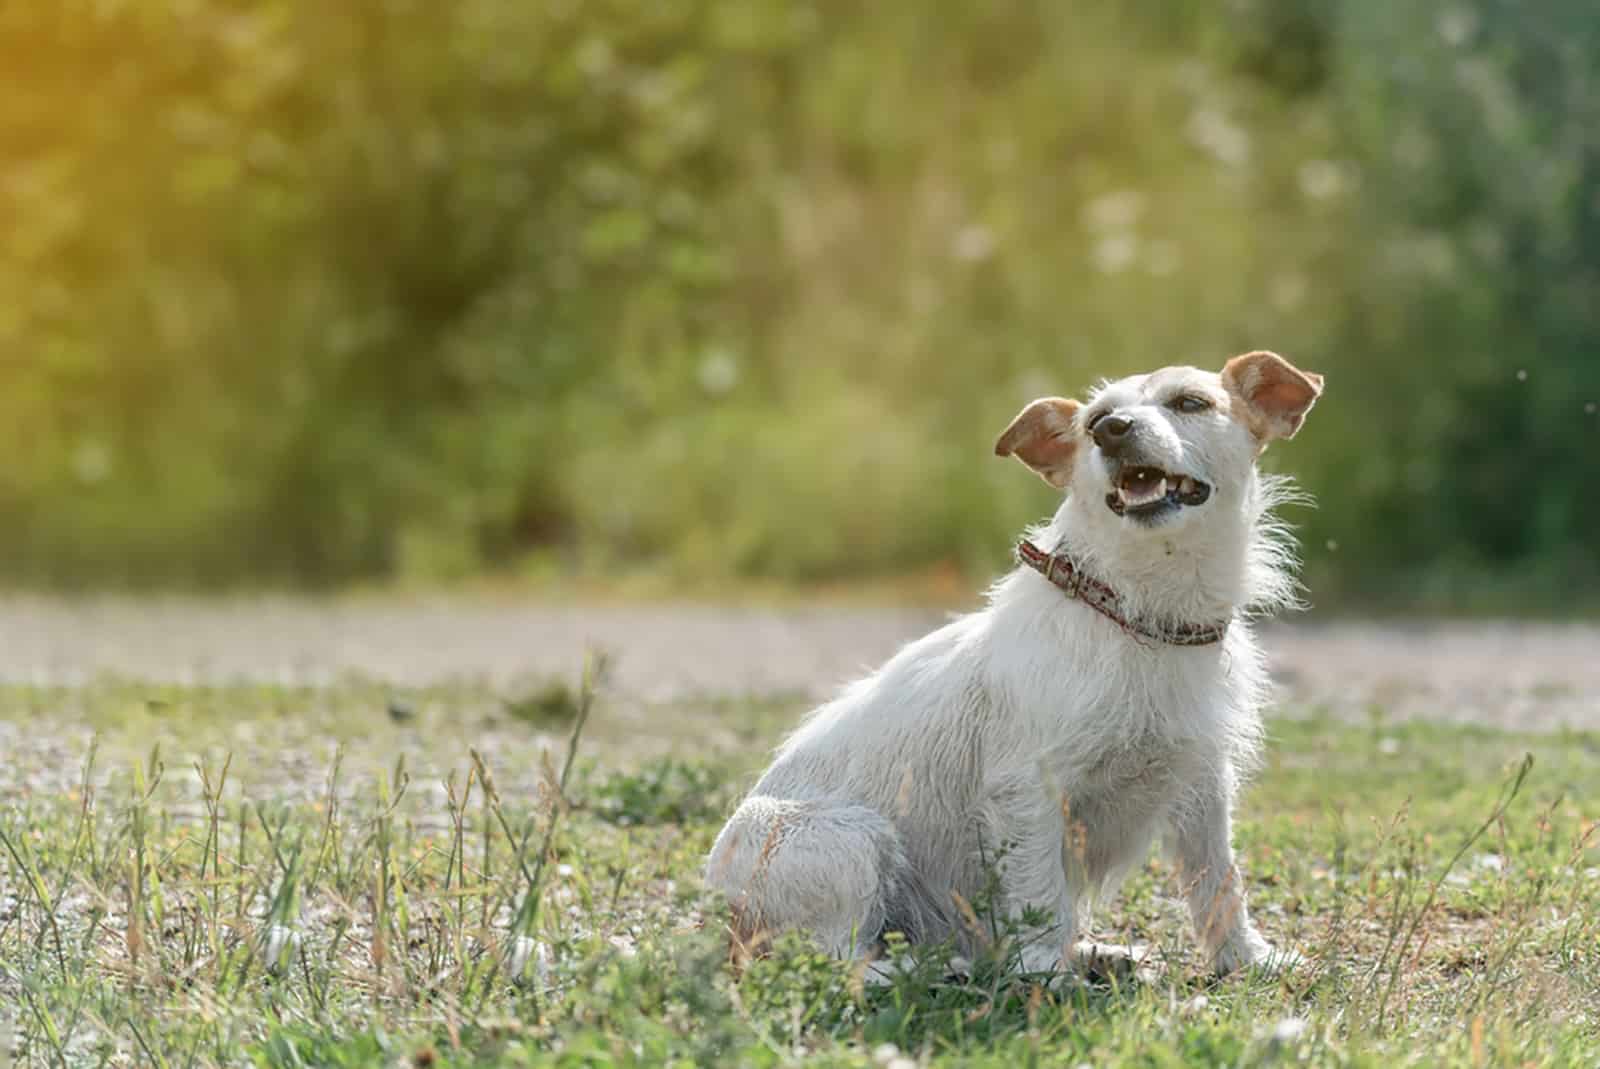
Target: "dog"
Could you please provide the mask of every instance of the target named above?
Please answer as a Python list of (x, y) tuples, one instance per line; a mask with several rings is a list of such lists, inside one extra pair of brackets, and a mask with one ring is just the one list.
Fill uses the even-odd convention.
[(1051, 396), (1028, 403), (998, 438), (995, 454), (1016, 457), (1066, 496), (1053, 517), (1019, 544), (1019, 566), (989, 589), (985, 606), (904, 647), (877, 671), (812, 712), (778, 750), (770, 766), (721, 831), (706, 862), (706, 883), (729, 900), (735, 945), (752, 947), (780, 932), (803, 929), (830, 954), (880, 968), (884, 934), (899, 931), (911, 944), (949, 941), (961, 955), (979, 953), (985, 940), (969, 905), (981, 896), (1009, 923), (1023, 972), (1081, 976), (1093, 946), (1078, 943), (1089, 912), (1160, 839), (1176, 868), (1198, 943), (1214, 973), (1291, 967), (1299, 955), (1274, 949), (1251, 921), (1231, 845), (1232, 810), (1243, 779), (1257, 762), (1269, 677), (1249, 621), (1296, 601), (1293, 544), (1271, 510), (1291, 494), (1286, 480), (1258, 472), (1257, 459), (1271, 441), (1293, 437), (1322, 391), (1323, 380), (1268, 351), (1234, 356), (1218, 374), (1180, 365), (1099, 385), (1085, 403)]

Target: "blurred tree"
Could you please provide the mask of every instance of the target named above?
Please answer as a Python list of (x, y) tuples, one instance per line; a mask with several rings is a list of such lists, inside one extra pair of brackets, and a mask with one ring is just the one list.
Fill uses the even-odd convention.
[(682, 578), (731, 573), (809, 579), (923, 566), (993, 567), (1017, 527), (1048, 508), (1048, 495), (988, 455), (989, 438), (1030, 394), (1078, 390), (1094, 377), (1269, 345), (1330, 376), (1330, 392), (1307, 438), (1280, 452), (1324, 503), (1301, 521), (1318, 596), (1411, 599), (1459, 607), (1486, 593), (1572, 605), (1593, 600), (1597, 503), (1584, 490), (1600, 428), (1595, 287), (1600, 220), (1592, 75), (1600, 56), (1600, 10), (1582, 2), (1245, 0), (1227, 5), (1016, 0), (930, 10), (922, 4), (707, 0), (428, 4), (419, 0), (20, 0), (0, 7), (0, 228), (0, 418), (22, 446), (0, 475), (4, 574), (27, 584), (333, 582), (368, 577), (452, 578), (490, 568), (580, 571), (639, 556)]

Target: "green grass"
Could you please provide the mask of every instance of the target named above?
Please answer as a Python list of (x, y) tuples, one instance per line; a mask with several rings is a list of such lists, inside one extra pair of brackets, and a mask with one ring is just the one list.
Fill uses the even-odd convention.
[[(1285, 718), (1273, 722), (1269, 764), (1241, 803), (1237, 835), (1257, 917), (1271, 938), (1307, 952), (1312, 965), (1283, 980), (1254, 975), (1208, 984), (1192, 951), (1169, 874), (1153, 859), (1096, 920), (1097, 937), (1153, 944), (1163, 970), (1147, 981), (1050, 993), (1008, 970), (1004, 934), (970, 981), (945, 980), (934, 953), (891, 989), (863, 988), (856, 974), (791, 939), (736, 978), (697, 867), (721, 820), (797, 707), (782, 699), (643, 706), (601, 699), (588, 719), (564, 790), (560, 787), (570, 734), (586, 708), (581, 689), (558, 703), (548, 683), (506, 693), (471, 685), (402, 693), (359, 680), (324, 689), (261, 687), (188, 688), (108, 681), (81, 689), (0, 688), (0, 1027), (22, 1064), (228, 1066), (716, 1064), (1218, 1066), (1600, 1065), (1600, 737), (1582, 734), (1529, 737), (1456, 727)], [(1526, 753), (1533, 767), (1511, 791)]]

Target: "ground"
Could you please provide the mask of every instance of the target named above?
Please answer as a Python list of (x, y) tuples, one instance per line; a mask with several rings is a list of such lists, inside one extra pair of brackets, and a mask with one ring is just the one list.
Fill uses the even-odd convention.
[[(814, 696), (934, 619), (924, 612), (709, 610), (274, 602), (253, 618), (246, 607), (171, 603), (136, 625), (127, 604), (38, 604), (0, 609), (0, 904), (0, 1026), (23, 1064), (236, 1065), (820, 1064), (1501, 1066), (1600, 1064), (1600, 642), (1589, 628), (1301, 626), (1268, 633), (1283, 689), (1264, 768), (1240, 803), (1237, 841), (1262, 928), (1310, 959), (1288, 977), (1243, 976), (1212, 984), (1200, 971), (1168, 871), (1154, 858), (1095, 919), (1098, 938), (1153, 946), (1156, 967), (1141, 978), (1051, 992), (1013, 969), (1015, 942), (979, 901), (972, 906), (994, 949), (969, 980), (948, 978), (934, 950), (886, 990), (792, 941), (736, 974), (697, 868), (719, 824), (774, 742)], [(616, 659), (592, 706), (578, 680), (585, 638), (603, 639)]]

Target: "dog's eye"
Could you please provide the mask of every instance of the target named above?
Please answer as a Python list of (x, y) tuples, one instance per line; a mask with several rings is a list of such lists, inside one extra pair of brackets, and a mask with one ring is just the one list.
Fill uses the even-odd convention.
[(1192, 394), (1181, 394), (1168, 402), (1167, 407), (1179, 412), (1189, 414), (1205, 411), (1213, 407), (1213, 402), (1203, 397)]

